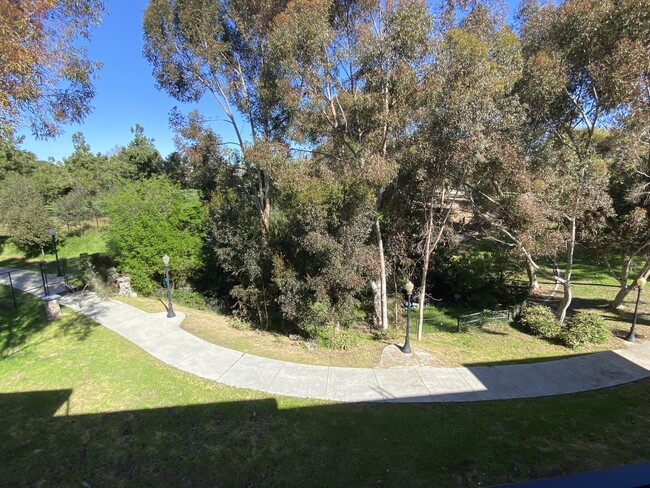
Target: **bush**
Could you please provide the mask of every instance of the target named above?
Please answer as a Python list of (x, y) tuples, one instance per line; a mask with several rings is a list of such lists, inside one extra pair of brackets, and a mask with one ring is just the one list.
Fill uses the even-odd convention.
[(337, 334), (332, 327), (328, 327), (319, 330), (319, 343), (325, 347), (336, 350), (348, 350), (354, 348), (358, 343), (358, 337), (353, 333), (347, 330), (340, 330)]
[[(219, 311), (221, 307), (219, 301), (205, 296), (198, 292), (182, 288), (172, 289), (172, 294), (173, 302), (197, 310)], [(166, 300), (167, 292), (165, 288), (161, 288), (158, 294), (161, 299)]]
[(110, 222), (107, 232), (108, 247), (114, 257), (119, 270), (131, 276), (131, 285), (140, 292), (147, 294), (154, 292), (163, 274), (162, 256), (166, 254), (171, 257), (170, 268), (174, 285), (183, 285), (192, 271), (200, 266), (200, 254), (202, 243), (202, 226), (204, 219), (204, 213), (197, 192), (183, 190), (177, 185), (164, 178), (160, 177), (146, 180), (124, 182), (118, 190), (108, 196), (104, 203)]
[(562, 330), (560, 325), (550, 308), (538, 305), (534, 305), (526, 308), (521, 319), (521, 326), (527, 331), (535, 335), (547, 338), (554, 338), (558, 336)]
[(511, 260), (511, 256), (501, 252), (497, 249), (481, 250), (471, 246), (444, 250), (436, 253), (429, 282), (431, 293), (449, 303), (457, 300), (456, 295), (459, 295), (463, 303), (472, 309), (495, 309), (521, 302), (528, 297), (528, 288), (518, 283), (517, 270), (518, 262)]
[(609, 336), (609, 332), (605, 326), (603, 318), (596, 311), (581, 311), (567, 320), (566, 328), (561, 333), (560, 338), (565, 345), (572, 348), (575, 348), (583, 344), (598, 344), (606, 342)]

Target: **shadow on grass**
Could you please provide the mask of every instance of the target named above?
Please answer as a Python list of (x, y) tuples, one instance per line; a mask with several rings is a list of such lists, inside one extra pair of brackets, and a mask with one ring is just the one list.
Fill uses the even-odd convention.
[[(507, 331), (490, 329), (490, 328), (481, 327), (477, 329), (480, 331), (478, 332), (488, 335), (506, 336), (510, 335)], [(502, 326), (505, 327), (509, 327), (506, 325)]]
[[(12, 356), (34, 345), (50, 339), (44, 338), (36, 342), (32, 342), (32, 337), (40, 333), (49, 325), (46, 316), (44, 302), (39, 298), (16, 289), (15, 292), (18, 309), (14, 309), (13, 302), (9, 303), (7, 299), (0, 300), (0, 359)], [(82, 315), (76, 314), (58, 319), (60, 333), (71, 336), (79, 340), (85, 340), (97, 324)], [(10, 297), (8, 287), (0, 285), (0, 297)]]
[[(613, 389), (563, 397), (499, 402), (414, 405), (380, 404), (349, 404), (317, 405), (291, 408), (273, 398), (73, 415), (68, 415), (70, 405), (83, 401), (82, 393), (65, 390), (0, 393), (0, 426), (4, 438), (0, 450), (0, 486), (34, 486), (47, 479), (47, 486), (281, 486), (466, 486), (491, 485), (615, 466), (620, 464), (643, 461), (650, 456), (647, 440), (650, 423), (642, 407), (650, 402), (650, 380)], [(539, 462), (539, 446), (544, 446), (544, 462)], [(591, 449), (593, 444), (608, 448)]]
[[(475, 362), (464, 362), (463, 366), (468, 368), (479, 367), (514, 365), (518, 365), (542, 363), (557, 361), (579, 357), (588, 357), (593, 355), (593, 352), (577, 352), (573, 353), (567, 353), (566, 355), (558, 356), (535, 357), (518, 359), (493, 361)], [(552, 343), (552, 340), (548, 341)]]

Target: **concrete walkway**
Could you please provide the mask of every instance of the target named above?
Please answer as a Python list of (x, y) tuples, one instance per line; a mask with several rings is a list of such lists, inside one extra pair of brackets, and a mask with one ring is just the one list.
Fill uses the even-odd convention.
[[(533, 364), (447, 368), (424, 366), (405, 366), (390, 368), (348, 368), (306, 365), (264, 358), (231, 350), (208, 343), (180, 329), (184, 314), (177, 312), (176, 318), (168, 319), (165, 313), (150, 314), (120, 302), (99, 300), (94, 294), (87, 293), (82, 301), (75, 294), (62, 297), (60, 303), (87, 316), (124, 337), (160, 360), (184, 371), (227, 385), (282, 395), (347, 402), (455, 402), (535, 397), (573, 393), (617, 385), (650, 376), (650, 343), (629, 345), (623, 349)], [(31, 271), (13, 270), (14, 287), (24, 290), (34, 290), (40, 281), (40, 274)], [(0, 276), (0, 283), (5, 283), (4, 276)]]

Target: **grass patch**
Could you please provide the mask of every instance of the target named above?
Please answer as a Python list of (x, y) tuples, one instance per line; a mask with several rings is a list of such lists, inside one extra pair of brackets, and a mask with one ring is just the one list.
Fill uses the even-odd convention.
[[(289, 336), (258, 329), (227, 316), (209, 311), (201, 311), (175, 304), (173, 309), (183, 311), (187, 316), (181, 326), (186, 331), (209, 342), (247, 353), (270, 358), (295, 362), (304, 364), (345, 366), (350, 367), (375, 367), (385, 346), (394, 343), (388, 338), (378, 341), (370, 332), (355, 332), (357, 339), (354, 350), (334, 350), (318, 346), (316, 342), (306, 341), (302, 339), (292, 340)], [(150, 313), (160, 312), (166, 310), (164, 303), (157, 299), (148, 297), (126, 298), (120, 296), (119, 300)]]
[[(614, 335), (614, 329), (606, 343), (581, 347), (576, 351), (558, 343), (528, 334), (509, 324), (490, 324), (480, 328), (468, 327), (467, 331), (458, 334), (456, 318), (463, 310), (455, 310), (453, 316), (433, 307), (426, 307), (423, 341), (414, 340), (417, 329), (417, 311), (412, 311), (411, 326), (412, 347), (431, 353), (436, 357), (436, 365), (451, 367), (474, 365), (511, 364), (535, 362), (618, 348), (623, 344)], [(367, 331), (354, 331), (356, 343), (353, 349), (340, 351), (318, 346), (317, 342), (308, 342), (304, 340), (291, 340), (288, 336), (251, 327), (229, 317), (212, 312), (194, 310), (190, 308), (175, 304), (174, 308), (185, 312), (186, 318), (181, 327), (192, 334), (209, 342), (250, 354), (298, 363), (347, 367), (375, 367), (379, 362), (382, 350), (388, 345), (404, 343), (404, 321), (398, 330), (391, 329), (391, 334), (381, 335)], [(146, 297), (128, 298), (119, 297), (119, 300), (151, 313), (165, 311), (165, 305), (160, 300)], [(646, 327), (640, 326), (637, 331), (644, 335)], [(613, 322), (606, 322), (610, 328)]]
[[(0, 428), (4, 435), (0, 451), (0, 486), (79, 486), (85, 483), (91, 486), (364, 486), (380, 484), (391, 486), (482, 486), (605, 468), (649, 459), (650, 418), (644, 412), (650, 401), (650, 380), (588, 393), (540, 399), (456, 404), (342, 404), (287, 398), (227, 387), (183, 373), (159, 362), (123, 338), (64, 308), (64, 316), (51, 323), (40, 322), (31, 307), (22, 307), (9, 324), (3, 310), (2, 328), (24, 327), (33, 331), (22, 350), (0, 361)], [(82, 337), (67, 332), (82, 327), (90, 331)]]
[[(91, 254), (106, 251), (106, 243), (103, 228), (86, 230), (83, 234), (77, 232), (69, 234), (61, 234), (57, 242), (57, 249), (62, 268), (69, 274), (74, 275), (80, 274), (78, 259), (79, 255), (83, 253)], [(45, 263), (48, 273), (57, 274), (56, 259), (54, 253), (48, 253), (32, 258), (26, 258), (23, 252), (18, 249), (12, 242), (6, 242), (0, 254), (0, 267), (24, 269), (40, 272), (40, 263)]]

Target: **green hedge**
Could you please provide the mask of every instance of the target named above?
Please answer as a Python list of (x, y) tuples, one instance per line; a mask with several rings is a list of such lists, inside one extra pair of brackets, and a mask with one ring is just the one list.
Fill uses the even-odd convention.
[(566, 326), (560, 334), (560, 338), (565, 345), (572, 348), (575, 348), (583, 344), (598, 344), (606, 342), (609, 336), (609, 331), (605, 326), (603, 318), (596, 311), (580, 311), (575, 315), (567, 319)]

